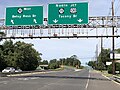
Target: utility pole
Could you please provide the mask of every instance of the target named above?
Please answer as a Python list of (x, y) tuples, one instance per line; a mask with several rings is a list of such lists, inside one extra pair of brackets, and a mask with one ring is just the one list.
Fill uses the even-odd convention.
[(98, 52), (98, 43), (96, 46), (96, 51), (95, 52), (96, 56), (96, 60), (97, 62)]
[(101, 63), (100, 61), (101, 66), (101, 70), (102, 72), (103, 63), (102, 65), (103, 53), (103, 37), (101, 37)]
[(103, 50), (103, 37), (101, 37), (101, 59), (102, 61), (102, 57), (103, 53), (102, 54)]
[(113, 45), (115, 45), (114, 32), (114, 0), (112, 0), (112, 37), (113, 35), (112, 40), (112, 50), (113, 54), (112, 63), (112, 70), (114, 76), (115, 74), (115, 53), (114, 55), (115, 46)]

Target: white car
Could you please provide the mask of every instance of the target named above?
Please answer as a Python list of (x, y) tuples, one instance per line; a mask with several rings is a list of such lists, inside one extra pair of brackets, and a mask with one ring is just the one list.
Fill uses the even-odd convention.
[(3, 73), (14, 72), (15, 72), (15, 69), (12, 67), (8, 67), (3, 70), (2, 71)]
[(21, 69), (17, 69), (17, 70), (14, 71), (16, 72), (22, 72), (22, 70)]

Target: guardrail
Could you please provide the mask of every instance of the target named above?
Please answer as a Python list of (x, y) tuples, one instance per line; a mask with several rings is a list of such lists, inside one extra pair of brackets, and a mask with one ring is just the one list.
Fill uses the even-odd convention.
[(115, 81), (117, 82), (120, 83), (120, 77), (119, 77), (115, 75), (113, 75), (114, 82)]

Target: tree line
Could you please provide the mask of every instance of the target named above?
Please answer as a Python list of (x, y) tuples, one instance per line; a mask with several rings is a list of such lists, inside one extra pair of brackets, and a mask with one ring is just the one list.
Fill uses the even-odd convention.
[(72, 55), (71, 57), (65, 58), (60, 58), (59, 60), (55, 59), (50, 60), (49, 62), (46, 60), (45, 59), (42, 63), (41, 61), (40, 64), (48, 64), (48, 68), (51, 69), (55, 69), (59, 68), (63, 65), (77, 67), (75, 68), (80, 68), (81, 66), (81, 62), (80, 61), (76, 55)]
[(66, 58), (62, 58), (58, 60), (57, 59), (53, 59), (48, 61), (49, 60), (45, 60), (41, 61), (42, 59), (41, 57), (42, 53), (40, 53), (33, 48), (33, 44), (29, 44), (24, 42), (17, 41), (19, 42), (13, 43), (13, 41), (11, 40), (7, 40), (1, 45), (0, 46), (0, 70), (1, 72), (4, 68), (9, 67), (19, 68), (24, 71), (27, 71), (36, 70), (36, 69), (38, 66), (43, 64), (44, 65), (48, 65), (48, 69), (56, 69), (61, 67), (61, 65), (73, 66), (74, 67), (79, 68), (81, 67), (81, 63), (77, 56), (76, 55), (72, 55), (71, 57)]

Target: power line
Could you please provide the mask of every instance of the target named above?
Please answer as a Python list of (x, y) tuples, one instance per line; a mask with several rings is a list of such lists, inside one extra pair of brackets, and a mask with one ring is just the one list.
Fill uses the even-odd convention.
[[(108, 14), (107, 16), (109, 17), (111, 14), (112, 9), (111, 4), (112, 0), (110, 2)], [(105, 26), (106, 25), (107, 25), (109, 21), (110, 20), (106, 20)], [(103, 30), (102, 35), (104, 34), (105, 30)], [(107, 29), (107, 28), (106, 27), (106, 29)]]
[(120, 46), (120, 42), (118, 42), (115, 46), (115, 47), (119, 47)]
[(117, 5), (115, 9), (115, 14), (117, 14), (118, 10), (119, 12), (120, 4), (120, 0), (118, 0)]
[[(109, 17), (111, 14), (112, 9), (111, 4), (112, 0), (110, 2), (110, 4), (108, 14)], [(106, 26), (108, 23), (108, 19), (106, 22)], [(103, 35), (105, 30), (104, 28), (102, 35)], [(108, 40), (107, 42), (107, 44), (109, 40), (107, 39)], [(105, 29), (107, 30), (107, 28)], [(114, 1), (115, 1), (116, 0), (114, 0)], [(107, 32), (108, 31), (106, 31), (106, 32)], [(105, 44), (106, 46), (106, 43)]]

